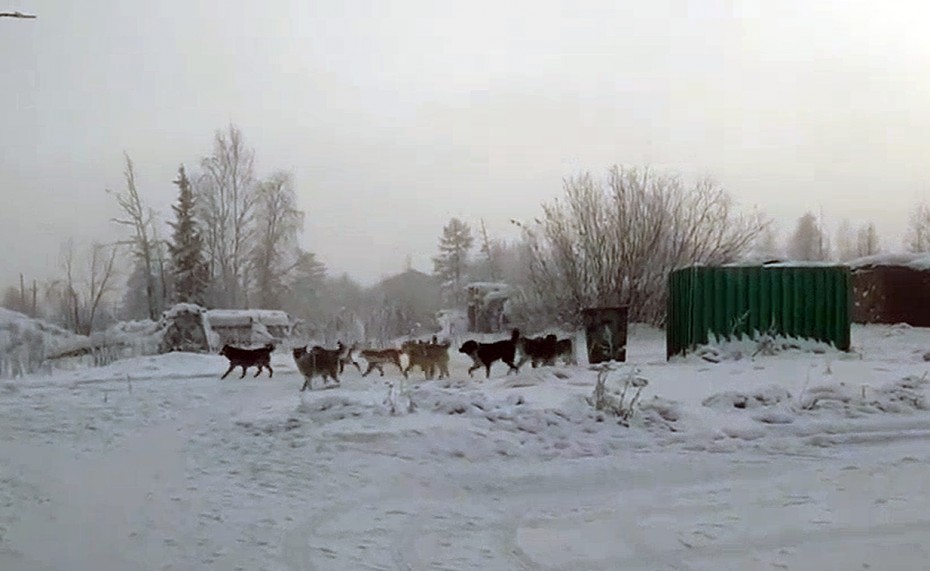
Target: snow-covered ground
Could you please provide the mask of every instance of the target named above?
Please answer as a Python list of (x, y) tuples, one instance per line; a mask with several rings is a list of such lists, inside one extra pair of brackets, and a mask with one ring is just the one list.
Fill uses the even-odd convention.
[(220, 356), (176, 354), (119, 361), (108, 366), (0, 382), (0, 570), (375, 569), (714, 570), (725, 569), (925, 569), (930, 558), (930, 407), (925, 352), (930, 349), (930, 330), (871, 326), (853, 329), (854, 354), (788, 352), (711, 364), (695, 356), (665, 363), (662, 332), (632, 327), (628, 363), (610, 377), (615, 384), (635, 366), (649, 383), (629, 428), (587, 405), (597, 374), (584, 367), (528, 368), (515, 377), (496, 364), (490, 380), (468, 379), (466, 358), (453, 352), (452, 380), (422, 382), (419, 371), (407, 386), (415, 411), (393, 416), (384, 402), (396, 372), (364, 378), (348, 369), (339, 388), (298, 393), (301, 382), (287, 353), (274, 354), (275, 377), (218, 380), (227, 364)]

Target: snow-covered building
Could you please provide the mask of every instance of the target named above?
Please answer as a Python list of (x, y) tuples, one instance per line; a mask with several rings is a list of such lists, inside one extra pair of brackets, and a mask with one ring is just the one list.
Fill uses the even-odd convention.
[(286, 312), (279, 310), (251, 309), (211, 309), (206, 311), (206, 318), (210, 329), (218, 336), (220, 345), (227, 344), (239, 346), (259, 345), (270, 342), (278, 344), (289, 339), (292, 335), (296, 321)]

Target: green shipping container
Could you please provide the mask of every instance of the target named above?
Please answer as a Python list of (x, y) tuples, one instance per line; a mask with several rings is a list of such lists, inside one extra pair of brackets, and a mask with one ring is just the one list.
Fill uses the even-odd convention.
[(674, 271), (669, 275), (666, 326), (667, 357), (684, 354), (700, 345), (708, 343), (711, 333), (722, 339), (737, 339), (769, 331), (786, 337), (815, 340), (832, 344), (839, 350), (848, 351), (850, 347), (850, 326), (852, 310), (852, 293), (850, 268), (840, 265), (790, 265), (772, 264), (761, 266), (690, 267)]

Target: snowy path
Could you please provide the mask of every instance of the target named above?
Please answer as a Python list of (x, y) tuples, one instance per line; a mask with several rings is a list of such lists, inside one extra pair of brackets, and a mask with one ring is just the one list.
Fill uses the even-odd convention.
[(583, 570), (638, 569), (901, 569), (921, 569), (930, 558), (926, 541), (930, 534), (930, 482), (925, 481), (927, 455), (918, 460), (897, 449), (857, 449), (856, 464), (845, 464), (841, 458), (802, 459), (774, 458), (737, 461), (716, 455), (702, 461), (676, 454), (640, 455), (626, 469), (600, 461), (558, 467), (555, 475), (541, 465), (534, 467), (540, 472), (511, 477), (479, 472), (430, 474), (426, 471), (408, 473), (409, 483), (384, 490), (379, 494), (329, 506), (289, 532), (285, 552), (292, 569), (572, 569)]

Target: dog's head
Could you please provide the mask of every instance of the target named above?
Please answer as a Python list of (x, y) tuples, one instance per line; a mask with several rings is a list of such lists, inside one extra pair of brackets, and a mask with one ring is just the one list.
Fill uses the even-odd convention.
[(222, 348), (219, 353), (222, 356), (228, 356), (232, 348), (229, 344), (225, 344)]
[(473, 340), (469, 340), (463, 343), (459, 349), (459, 352), (467, 355), (471, 355), (477, 351), (478, 347), (478, 343)]
[(296, 359), (300, 359), (304, 355), (307, 353), (307, 345), (300, 347), (294, 347), (292, 350), (293, 357)]

